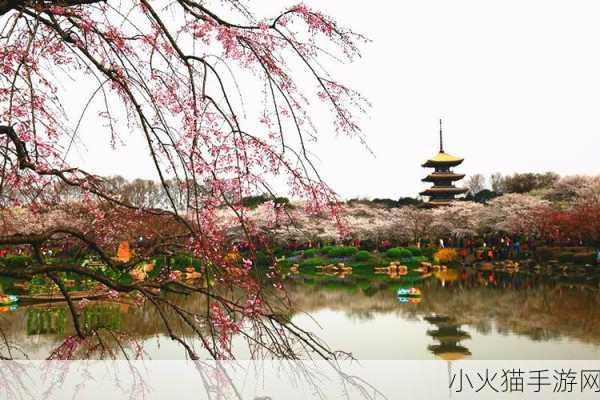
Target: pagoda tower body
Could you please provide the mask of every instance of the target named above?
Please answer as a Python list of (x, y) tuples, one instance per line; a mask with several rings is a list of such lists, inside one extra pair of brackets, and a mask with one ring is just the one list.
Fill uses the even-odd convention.
[(455, 196), (466, 193), (468, 189), (454, 186), (454, 182), (464, 178), (464, 174), (456, 174), (450, 168), (460, 165), (464, 159), (452, 155), (445, 152), (443, 147), (442, 122), (440, 118), (440, 131), (439, 136), (440, 144), (438, 154), (424, 162), (421, 167), (428, 168), (434, 168), (434, 171), (422, 180), (424, 182), (432, 182), (433, 186), (420, 193), (420, 195), (429, 197), (428, 205), (433, 206), (443, 206), (448, 205), (455, 200)]

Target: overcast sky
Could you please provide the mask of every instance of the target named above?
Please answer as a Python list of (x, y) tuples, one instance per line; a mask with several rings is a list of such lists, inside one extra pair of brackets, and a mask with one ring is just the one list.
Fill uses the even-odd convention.
[[(488, 175), (497, 171), (504, 173), (553, 170), (561, 174), (599, 174), (600, 100), (600, 6), (599, 1), (509, 0), (499, 1), (477, 0), (400, 0), (390, 1), (312, 0), (307, 3), (323, 10), (372, 39), (372, 43), (364, 46), (363, 59), (350, 66), (341, 66), (338, 75), (374, 103), (370, 119), (364, 122), (364, 130), (375, 155), (371, 155), (357, 142), (333, 137), (326, 132), (317, 149), (320, 172), (343, 197), (387, 197), (414, 196), (425, 186), (420, 180), (427, 172), (419, 164), (437, 152), (438, 118), (444, 118), (446, 151), (465, 158), (465, 162), (455, 170), (468, 174), (481, 173)], [(291, 1), (263, 1), (250, 3), (259, 13), (273, 14)], [(119, 172), (128, 160), (124, 155), (111, 155), (111, 161), (100, 167), (103, 173)], [(147, 177), (146, 172), (132, 166), (125, 175)]]

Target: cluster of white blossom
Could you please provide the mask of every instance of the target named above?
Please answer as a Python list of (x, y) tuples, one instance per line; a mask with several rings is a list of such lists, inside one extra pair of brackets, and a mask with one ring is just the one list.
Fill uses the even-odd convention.
[(32, 234), (39, 234), (48, 230), (59, 227), (79, 230), (83, 230), (85, 221), (76, 217), (65, 207), (60, 207), (42, 210), (33, 210), (30, 208), (16, 207), (18, 208), (6, 208), (0, 210), (0, 235)]
[[(516, 193), (508, 193), (495, 198), (484, 204), (468, 201), (458, 201), (447, 207), (435, 208), (423, 208), (411, 206), (389, 208), (367, 202), (353, 202), (344, 205), (339, 216), (341, 223), (327, 215), (315, 215), (305, 212), (302, 203), (296, 203), (285, 209), (275, 210), (273, 203), (266, 203), (247, 211), (247, 216), (258, 230), (266, 234), (275, 242), (281, 244), (293, 242), (309, 243), (314, 242), (337, 242), (341, 240), (368, 240), (379, 243), (385, 240), (401, 243), (415, 243), (423, 239), (435, 239), (441, 237), (472, 237), (490, 233), (515, 234), (536, 234), (538, 228), (536, 224), (540, 217), (553, 208), (577, 207), (581, 203), (600, 205), (600, 177), (571, 176), (561, 178), (550, 188), (544, 192), (522, 194)], [(275, 225), (272, 221), (275, 211), (277, 216)]]
[[(485, 204), (468, 201), (458, 201), (447, 207), (435, 208), (426, 208), (410, 206), (391, 208), (369, 202), (350, 202), (343, 205), (335, 216), (323, 212), (313, 213), (306, 204), (297, 202), (286, 206), (270, 201), (253, 208), (238, 208), (235, 213), (227, 207), (221, 209), (216, 221), (224, 226), (232, 226), (228, 234), (233, 239), (242, 240), (246, 234), (263, 236), (273, 243), (282, 245), (293, 243), (331, 243), (356, 240), (378, 243), (385, 241), (413, 244), (423, 239), (434, 239), (442, 237), (472, 237), (490, 233), (519, 234), (536, 234), (540, 219), (552, 209), (569, 209), (582, 205), (600, 207), (600, 177), (571, 176), (561, 178), (550, 188), (545, 191), (525, 194), (511, 193), (494, 198)], [(95, 225), (111, 225), (110, 221), (95, 215), (74, 211), (80, 208), (72, 204), (45, 210), (34, 211), (30, 208), (0, 209), (0, 236), (29, 232), (40, 233), (52, 227), (67, 227), (84, 231)], [(245, 223), (243, 227), (239, 224), (240, 214)]]

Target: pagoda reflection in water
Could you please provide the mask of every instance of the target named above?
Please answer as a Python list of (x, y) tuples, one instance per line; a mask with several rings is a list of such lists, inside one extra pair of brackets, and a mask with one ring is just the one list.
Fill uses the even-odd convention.
[(423, 318), (428, 322), (437, 327), (427, 331), (427, 335), (431, 337), (439, 343), (428, 346), (428, 350), (439, 358), (448, 361), (453, 361), (461, 359), (471, 355), (471, 352), (460, 343), (464, 340), (470, 339), (470, 335), (466, 332), (460, 329), (461, 324), (457, 323), (454, 318), (446, 316), (438, 316), (436, 315)]

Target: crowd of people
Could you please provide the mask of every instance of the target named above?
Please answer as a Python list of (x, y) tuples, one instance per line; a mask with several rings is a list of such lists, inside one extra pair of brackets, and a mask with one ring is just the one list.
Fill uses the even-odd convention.
[[(454, 248), (459, 249), (459, 254), (463, 263), (471, 256), (478, 260), (487, 260), (485, 261), (516, 259), (523, 258), (536, 257), (538, 248), (547, 247), (551, 244), (538, 241), (531, 238), (527, 238), (504, 236), (489, 236), (481, 238), (439, 238), (438, 248)], [(594, 249), (596, 264), (600, 265), (600, 246)]]

